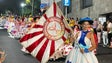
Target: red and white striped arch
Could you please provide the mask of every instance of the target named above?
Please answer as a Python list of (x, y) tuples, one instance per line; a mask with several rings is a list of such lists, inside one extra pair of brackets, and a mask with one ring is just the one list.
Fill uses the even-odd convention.
[[(40, 19), (36, 26), (30, 30), (30, 32), (20, 39), (20, 43), (35, 57), (42, 63), (46, 63), (52, 54), (64, 43), (67, 38), (68, 33), (70, 32), (69, 27), (65, 26), (68, 25), (63, 21), (65, 21), (63, 15), (59, 14), (60, 11), (58, 10), (60, 10), (57, 5), (58, 4), (54, 3), (53, 4), (46, 12)], [(64, 34), (57, 40), (52, 40), (46, 37), (45, 33), (44, 32), (44, 26), (46, 21), (49, 21), (50, 16), (51, 17), (56, 17), (60, 18), (64, 25), (65, 30), (64, 28)]]

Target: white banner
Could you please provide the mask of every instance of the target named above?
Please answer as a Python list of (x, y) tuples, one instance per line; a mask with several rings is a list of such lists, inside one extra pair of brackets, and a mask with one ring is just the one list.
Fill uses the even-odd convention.
[[(54, 0), (41, 0), (41, 3), (46, 3), (50, 5), (52, 4)], [(55, 2), (58, 2), (62, 0), (60, 0), (55, 0)]]

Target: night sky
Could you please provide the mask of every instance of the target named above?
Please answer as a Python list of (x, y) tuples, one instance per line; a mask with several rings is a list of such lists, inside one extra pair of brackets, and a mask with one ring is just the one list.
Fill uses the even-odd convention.
[(20, 3), (26, 1), (24, 0), (0, 0), (0, 13), (2, 13), (6, 11), (4, 10), (9, 10), (13, 12), (14, 13), (16, 13), (20, 11), (21, 7), (20, 8)]

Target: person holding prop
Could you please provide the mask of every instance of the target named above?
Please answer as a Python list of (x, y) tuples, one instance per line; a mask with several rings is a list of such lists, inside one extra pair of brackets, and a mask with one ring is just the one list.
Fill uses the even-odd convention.
[(81, 18), (79, 22), (80, 26), (81, 24), (82, 30), (78, 32), (75, 36), (73, 34), (71, 37), (71, 41), (75, 42), (74, 45), (74, 47), (69, 54), (66, 59), (65, 63), (98, 63), (98, 61), (93, 51), (96, 49), (96, 45), (93, 32), (89, 31), (88, 30), (88, 26), (89, 28), (91, 24), (92, 26), (93, 20), (91, 18), (87, 17), (83, 18)]

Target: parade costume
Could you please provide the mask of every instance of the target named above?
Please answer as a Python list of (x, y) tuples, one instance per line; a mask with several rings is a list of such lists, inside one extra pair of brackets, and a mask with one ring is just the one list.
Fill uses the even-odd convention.
[(20, 37), (21, 37), (25, 35), (26, 27), (25, 21), (22, 20), (20, 23), (20, 29), (19, 27), (20, 31), (19, 30)]
[(20, 33), (19, 35), (20, 29), (19, 30), (20, 26), (19, 20), (18, 20), (16, 21), (15, 22), (15, 26), (14, 33), (15, 31), (14, 36), (16, 38), (20, 38)]
[[(74, 25), (74, 37), (76, 35), (79, 30), (79, 26), (78, 25)], [(77, 27), (77, 28), (76, 29), (76, 27)]]
[(7, 30), (8, 30), (9, 37), (14, 38), (13, 33), (13, 29), (14, 31), (15, 26), (14, 22), (9, 22), (9, 25)]
[(4, 25), (4, 28), (7, 29), (8, 29), (10, 22), (7, 20)]
[[(90, 40), (91, 39), (86, 36), (90, 31), (86, 30), (81, 30), (83, 31), (79, 31), (77, 34), (77, 38), (76, 36), (74, 43), (75, 41), (74, 46), (74, 47), (69, 54), (66, 59), (65, 63), (98, 63), (98, 61), (94, 53), (94, 50), (90, 51), (89, 52), (89, 48), (93, 47), (92, 46), (92, 41)], [(91, 18), (87, 17), (86, 18), (82, 18), (79, 22), (79, 24), (83, 24), (85, 22), (89, 22), (89, 24), (92, 24), (93, 22)], [(83, 50), (83, 53), (80, 51)]]
[[(98, 61), (96, 57), (93, 52), (86, 52), (82, 54), (80, 51), (80, 48), (82, 48), (86, 50), (87, 49), (91, 47), (91, 43), (90, 39), (86, 37), (87, 31), (86, 33), (82, 31), (79, 33), (79, 36), (76, 40), (76, 41), (74, 45), (74, 47), (70, 53), (67, 57), (66, 62), (64, 63), (98, 63)], [(83, 35), (84, 33), (85, 35), (86, 36)]]

